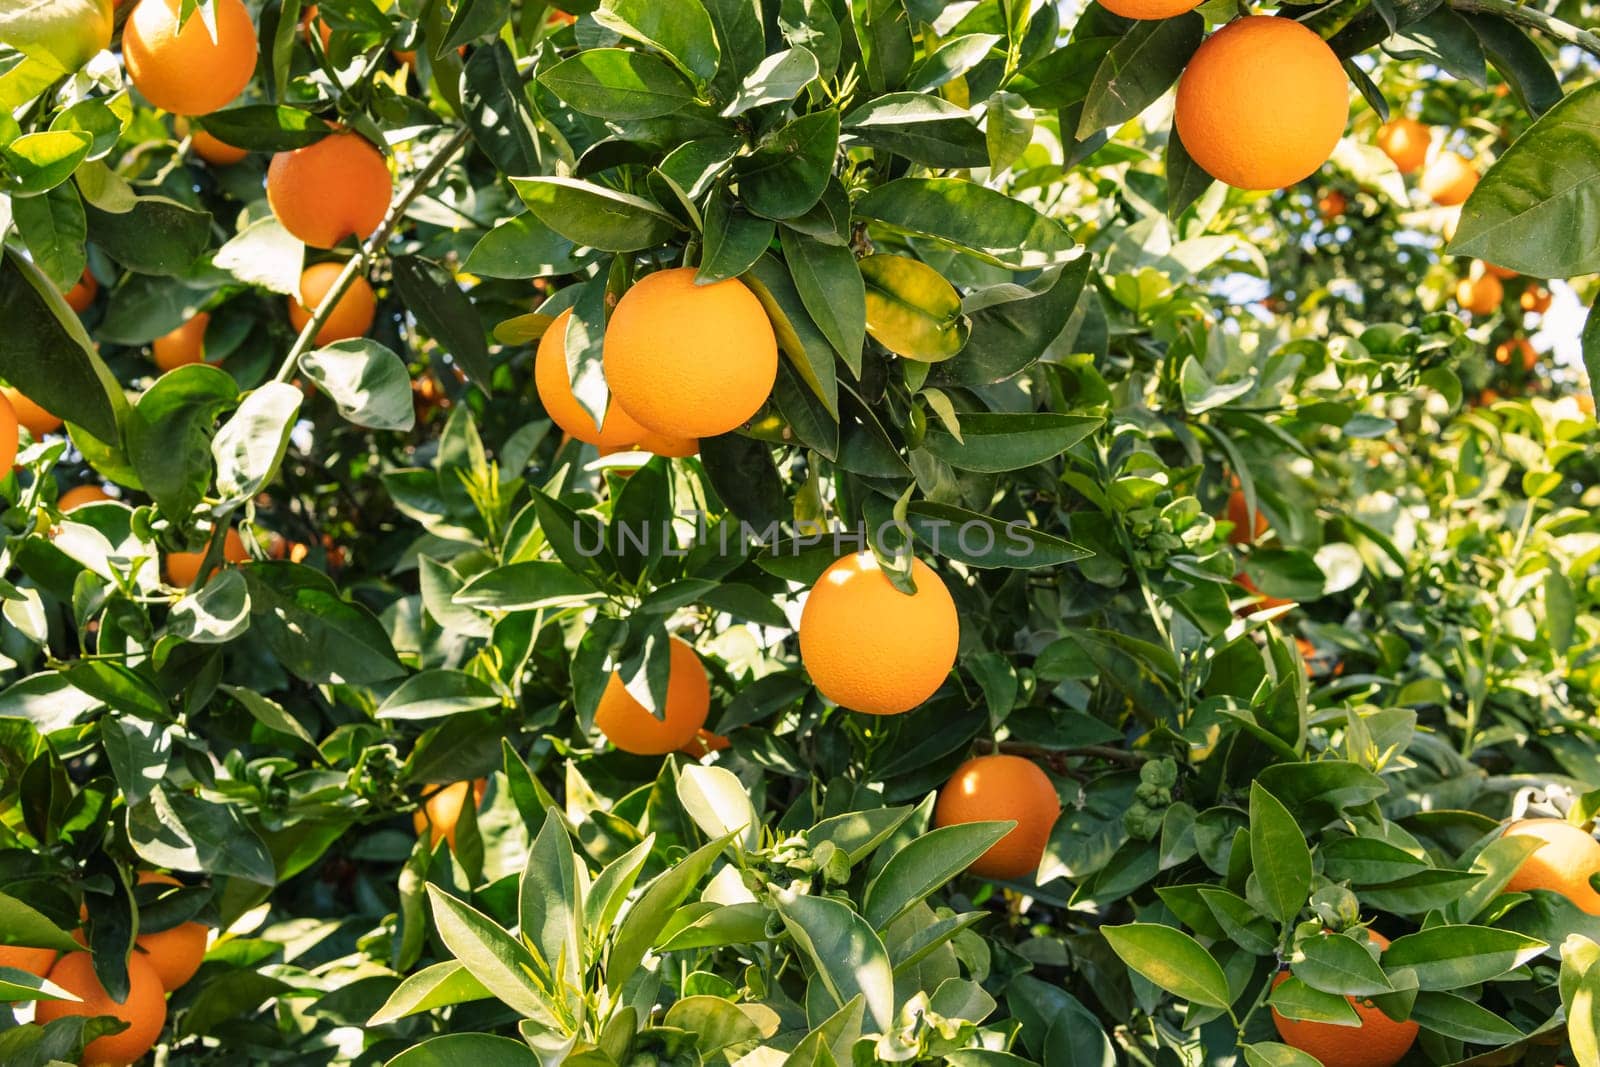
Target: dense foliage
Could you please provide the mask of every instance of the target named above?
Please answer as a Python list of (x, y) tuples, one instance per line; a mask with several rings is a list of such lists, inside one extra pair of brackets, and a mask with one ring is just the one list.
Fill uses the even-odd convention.
[[(156, 1063), (428, 1064), (889, 1063), (1383, 1067), (1380, 1031), (1412, 1062), (1600, 1066), (1600, 844), (1546, 846), (1506, 822), (1548, 816), (1587, 830), (1600, 813), (1600, 437), (1584, 372), (1527, 343), (1600, 272), (1600, 99), (1586, 5), (1343, 0), (1282, 10), (1327, 40), (1352, 82), (1349, 124), (1326, 166), (1284, 189), (1248, 192), (1212, 181), (1172, 132), (1173, 86), (1208, 32), (1242, 12), (1222, 2), (1147, 21), (1037, 0), (572, 0), (323, 0), (246, 4), (258, 58), (241, 97), (179, 117), (131, 86), (133, 20), (158, 7), (227, 41), (227, 0), (0, 2), (0, 379), (25, 428), (0, 503), (0, 901), (0, 1064), (73, 1063), (122, 1024), (73, 1009), (62, 960), (85, 959), (111, 1002), (170, 992)], [(768, 398), (730, 433), (642, 431), (596, 449), (608, 412), (608, 319), (641, 281), (681, 267), (757, 300), (779, 354)], [(929, 650), (939, 636), (868, 616), (828, 654), (868, 690), (930, 661), (938, 689), (904, 714), (862, 714), (831, 700), (797, 633), (810, 588), (836, 560), (862, 550), (900, 592), (948, 588), (960, 633), (953, 671)], [(652, 318), (643, 352), (714, 398), (756, 349), (736, 307)], [(1018, 755), (1045, 772), (1059, 800), (936, 818), (936, 794), (973, 756)], [(1483, 174), (1464, 205), (1378, 147), (1383, 123), (1407, 115)], [(689, 743), (649, 751), (650, 724), (614, 725), (634, 705), (674, 722), (682, 648), (706, 667), (710, 712)], [(211, 931), (197, 974), (149, 976), (150, 938), (197, 930)], [(1049, 838), (1021, 875), (993, 860), (1016, 819)], [(543, 342), (568, 376), (564, 429), (534, 368)], [(346, 145), (331, 170), (290, 171), (290, 153)], [(215, 92), (222, 76), (195, 63), (187, 92)], [(308, 247), (302, 213), (334, 229)]]

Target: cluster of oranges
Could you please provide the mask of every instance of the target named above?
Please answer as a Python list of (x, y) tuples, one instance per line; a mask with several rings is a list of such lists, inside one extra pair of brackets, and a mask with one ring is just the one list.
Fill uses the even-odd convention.
[[(45, 1000), (37, 1001), (36, 1020), (43, 1025), (62, 1018), (110, 1016), (129, 1024), (120, 1032), (96, 1039), (87, 1045), (81, 1062), (99, 1067), (124, 1067), (141, 1059), (154, 1045), (166, 1021), (166, 995), (186, 984), (198, 970), (206, 952), (209, 930), (203, 923), (188, 921), (158, 932), (140, 934), (127, 961), (129, 991), (121, 1001), (112, 998), (98, 979), (90, 952), (78, 951), (58, 956), (55, 950), (0, 945), (0, 967), (12, 967), (43, 978), (77, 997), (79, 1001)], [(181, 885), (177, 878), (146, 870), (138, 875), (138, 884)], [(81, 930), (73, 935), (81, 944), (86, 942)]]
[[(1590, 883), (1590, 877), (1600, 872), (1600, 842), (1579, 827), (1558, 818), (1534, 818), (1512, 822), (1502, 831), (1505, 837), (1526, 837), (1541, 842), (1522, 862), (1506, 885), (1504, 892), (1549, 891), (1562, 896), (1588, 915), (1600, 915), (1600, 896)], [(1273, 1021), (1285, 1044), (1315, 1056), (1326, 1067), (1392, 1067), (1404, 1057), (1416, 1039), (1420, 1026), (1413, 1020), (1395, 1020), (1370, 1001), (1347, 997), (1360, 1021), (1357, 1027), (1287, 1018), (1273, 1008)], [(1372, 930), (1355, 930), (1352, 935), (1367, 938), (1378, 953), (1389, 947), (1389, 940)], [(1282, 971), (1274, 980), (1274, 986), (1288, 979), (1289, 971)]]
[(1472, 161), (1455, 150), (1442, 150), (1429, 159), (1433, 141), (1433, 130), (1415, 118), (1399, 117), (1383, 124), (1376, 133), (1375, 142), (1402, 175), (1420, 174), (1417, 188), (1435, 204), (1442, 207), (1452, 207), (1464, 203), (1480, 180), (1478, 170)]

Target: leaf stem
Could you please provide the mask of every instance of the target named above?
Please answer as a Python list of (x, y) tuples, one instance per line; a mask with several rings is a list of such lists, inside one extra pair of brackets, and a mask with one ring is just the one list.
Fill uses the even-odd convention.
[(1600, 57), (1600, 36), (1571, 24), (1528, 5), (1510, 0), (1450, 0), (1449, 6), (1457, 11), (1469, 14), (1495, 15), (1525, 27), (1536, 30), (1562, 43), (1574, 46), (1596, 57)]

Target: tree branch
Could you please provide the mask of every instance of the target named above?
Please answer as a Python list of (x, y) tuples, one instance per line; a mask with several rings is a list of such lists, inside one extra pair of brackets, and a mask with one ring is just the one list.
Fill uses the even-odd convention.
[(1527, 28), (1535, 30), (1559, 42), (1576, 47), (1600, 59), (1600, 36), (1559, 19), (1532, 6), (1510, 0), (1450, 0), (1449, 7), (1461, 13), (1495, 15)]

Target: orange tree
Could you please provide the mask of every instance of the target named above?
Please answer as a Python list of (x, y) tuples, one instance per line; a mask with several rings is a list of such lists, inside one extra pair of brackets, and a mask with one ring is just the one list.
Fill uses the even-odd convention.
[[(1600, 645), (1600, 483), (1592, 396), (1579, 368), (1525, 344), (1561, 278), (1586, 295), (1596, 262), (1594, 38), (1585, 4), (1335, 2), (1251, 13), (1234, 4), (891, 0), (365, 0), (56, 0), (0, 7), (0, 380), (0, 1002), (0, 1063), (522, 1063), (1243, 1062), (1281, 1067), (1518, 1061), (1600, 1067), (1596, 692)], [(1576, 339), (1600, 378), (1600, 331)]]

